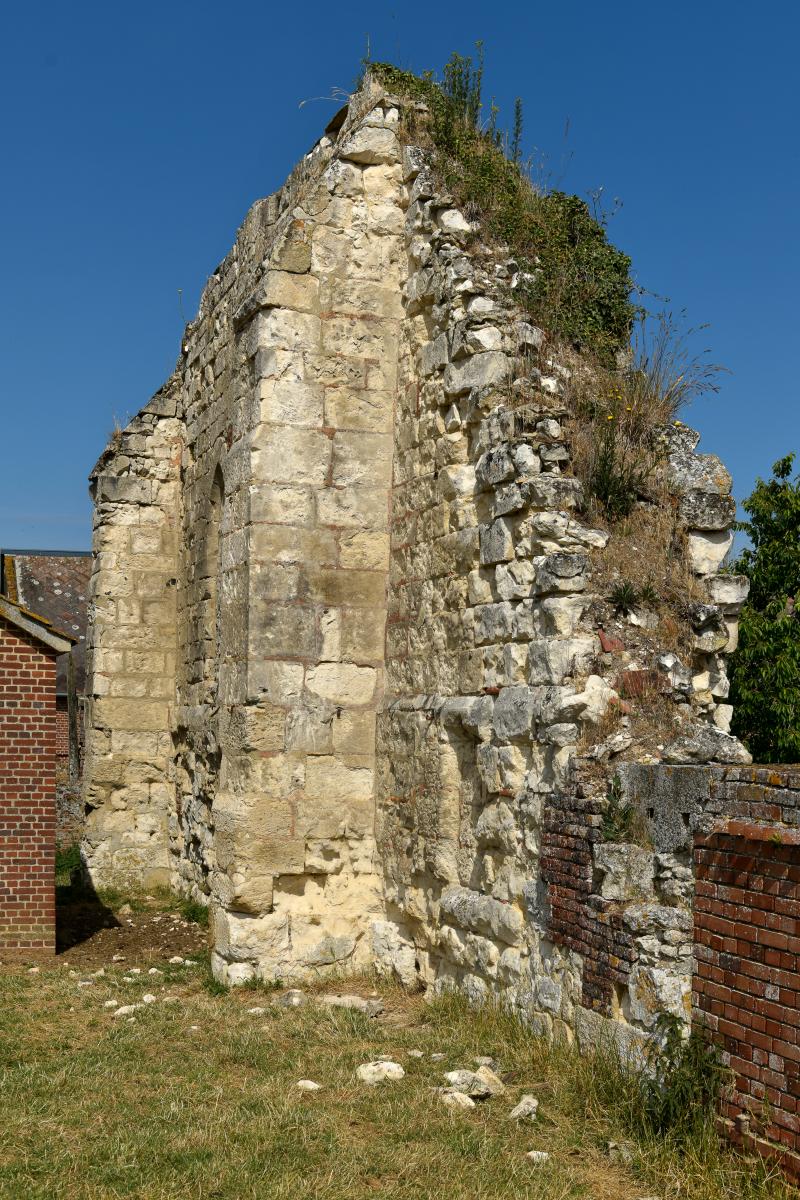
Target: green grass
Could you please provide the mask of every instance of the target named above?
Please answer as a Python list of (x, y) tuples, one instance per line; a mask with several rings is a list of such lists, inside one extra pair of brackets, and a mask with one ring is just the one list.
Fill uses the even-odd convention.
[[(80, 988), (65, 965), (30, 976), (23, 969), (0, 973), (0, 1196), (23, 1200), (263, 1200), (392, 1198), (396, 1200), (525, 1198), (529, 1200), (630, 1200), (645, 1196), (699, 1200), (777, 1200), (790, 1194), (765, 1168), (722, 1150), (706, 1135), (679, 1146), (635, 1132), (638, 1086), (608, 1057), (581, 1058), (568, 1048), (551, 1048), (494, 1008), (473, 1013), (456, 997), (430, 1004), (382, 988), (389, 1017), (376, 1023), (355, 1012), (309, 1008), (285, 1011), (270, 1006), (270, 996), (241, 990), (209, 996), (201, 968), (164, 967), (163, 979), (144, 975), (127, 984), (110, 964), (90, 988)], [(434, 1094), (445, 1070), (471, 1065), (477, 1054), (495, 1055), (507, 1076), (508, 1092), (465, 1114), (448, 1111)], [(405, 1067), (405, 1079), (373, 1089), (356, 1081), (356, 1066), (385, 1053)], [(114, 1020), (102, 1006), (107, 997), (132, 1003), (149, 990), (160, 1000), (138, 1011), (134, 1022)], [(520, 1127), (507, 1116), (520, 1094), (530, 1091), (541, 1100), (538, 1120)], [(610, 1161), (605, 1144), (631, 1138), (633, 1160), (628, 1166)], [(550, 1163), (534, 1168), (524, 1156), (530, 1148), (550, 1151)], [(309, 1095), (295, 1089), (298, 1078), (318, 1080), (325, 1090)], [(446, 1054), (441, 1064), (430, 1060), (432, 1051)], [(256, 1004), (266, 1009), (264, 1016), (247, 1013)], [(423, 1060), (408, 1056), (411, 1049), (424, 1051)]]

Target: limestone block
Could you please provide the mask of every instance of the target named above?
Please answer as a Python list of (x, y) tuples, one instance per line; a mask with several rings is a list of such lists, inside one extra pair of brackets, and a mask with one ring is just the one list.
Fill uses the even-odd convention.
[(284, 735), (287, 713), (284, 707), (264, 699), (256, 705), (243, 706), (230, 715), (234, 727), (228, 726), (229, 749), (233, 749), (229, 739), (234, 738), (237, 751), (280, 751), (284, 749)]
[(679, 506), (679, 516), (684, 525), (691, 529), (717, 531), (726, 530), (732, 525), (736, 515), (736, 504), (732, 496), (706, 492), (693, 489), (682, 496)]
[(360, 278), (331, 276), (320, 281), (319, 304), (323, 312), (369, 312), (378, 317), (389, 317), (395, 320), (402, 320), (404, 316), (403, 303), (399, 288), (388, 287), (389, 281), (358, 280)]
[[(311, 314), (317, 310), (319, 297), (319, 280), (312, 275), (303, 273), (295, 273), (285, 270), (268, 270), (255, 296), (256, 303), (263, 307), (281, 307)], [(301, 243), (303, 246), (302, 257), (310, 264), (310, 243)], [(296, 253), (293, 261), (297, 262), (298, 257)]]
[(712, 725), (698, 725), (689, 732), (675, 739), (666, 746), (663, 753), (664, 761), (670, 763), (694, 763), (717, 762), (748, 765), (752, 762), (752, 757), (738, 740)]
[(322, 329), (319, 317), (310, 313), (303, 313), (289, 309), (267, 309), (256, 314), (251, 325), (248, 336), (248, 345), (250, 356), (254, 357), (259, 349), (279, 349), (295, 351), (313, 351), (320, 346)]
[(510, 600), (529, 597), (532, 593), (536, 569), (533, 563), (527, 559), (515, 559), (506, 565), (501, 563), (496, 567), (495, 578), (497, 593), (501, 600)]
[(440, 913), (442, 918), (458, 928), (471, 931), (513, 946), (521, 943), (523, 931), (523, 917), (518, 909), (468, 888), (453, 886), (445, 889), (440, 900)]
[(528, 682), (533, 686), (560, 683), (563, 679), (572, 675), (584, 673), (594, 655), (599, 648), (594, 638), (556, 640), (548, 638), (533, 642), (529, 646), (528, 673)]
[(501, 446), (493, 450), (487, 450), (479, 459), (475, 465), (475, 479), (483, 487), (490, 488), (509, 480), (515, 478), (516, 468), (507, 446)]
[(525, 498), (519, 485), (515, 483), (499, 486), (494, 492), (492, 499), (492, 512), (494, 516), (501, 516), (509, 513), (516, 512), (525, 507)]
[(710, 598), (713, 603), (720, 606), (726, 612), (736, 612), (746, 600), (750, 589), (750, 583), (747, 576), (722, 574), (712, 576), (707, 582)]
[(364, 190), (362, 169), (339, 158), (334, 158), (324, 171), (322, 179), (324, 185), (330, 193), (336, 193), (343, 196), (357, 196), (362, 195)]
[(285, 714), (285, 745), (287, 751), (303, 751), (309, 754), (322, 755), (331, 754), (333, 750), (332, 724), (335, 710), (329, 703), (309, 698), (306, 702)]
[(515, 626), (515, 613), (514, 606), (509, 602), (479, 605), (475, 610), (475, 621), (474, 636), (476, 644), (490, 643), (506, 641), (514, 636)]
[(617, 702), (619, 698), (617, 693), (602, 677), (595, 675), (590, 675), (585, 682), (583, 691), (576, 698), (573, 710), (582, 720), (592, 724), (597, 724), (603, 717), (611, 704)]
[(448, 365), (444, 374), (444, 391), (446, 396), (456, 396), (464, 394), (476, 388), (485, 388), (499, 386), (508, 379), (510, 364), (506, 355), (497, 351), (476, 354), (463, 362)]
[(157, 701), (146, 699), (131, 699), (100, 697), (95, 702), (93, 711), (95, 724), (114, 730), (145, 731), (154, 731), (169, 730), (171, 726), (170, 705), (165, 701)]
[(553, 474), (542, 474), (533, 479), (527, 480), (524, 484), (524, 490), (528, 502), (532, 507), (544, 509), (573, 509), (581, 504), (583, 496), (583, 487), (579, 480), (571, 477)]
[[(266, 660), (250, 666), (257, 666), (258, 690), (263, 691), (272, 704), (288, 706), (298, 702), (302, 691), (304, 670), (301, 664), (279, 662), (274, 660)], [(256, 675), (251, 678), (255, 683)]]
[(307, 483), (321, 488), (328, 478), (331, 454), (331, 441), (326, 435), (316, 430), (281, 426), (271, 426), (259, 431), (259, 439), (263, 447), (252, 452), (253, 475), (256, 482), (285, 482), (295, 484)]
[(653, 898), (654, 859), (652, 852), (631, 844), (597, 843), (594, 848), (594, 871), (601, 876), (599, 890), (603, 898), (625, 903), (634, 900), (648, 900)]
[(446, 334), (442, 333), (433, 340), (423, 344), (419, 352), (419, 371), (424, 376), (430, 376), (445, 366), (449, 360), (448, 340)]
[(631, 1020), (648, 1029), (653, 1028), (660, 1012), (668, 1012), (688, 1022), (691, 1014), (691, 984), (688, 978), (679, 974), (636, 964), (631, 973), (628, 986), (628, 1001)]
[(480, 525), (480, 563), (484, 565), (508, 561), (514, 558), (514, 546), (512, 530), (508, 520), (501, 518), (487, 525)]
[(359, 358), (376, 358), (382, 355), (391, 353), (396, 343), (396, 333), (395, 324), (377, 317), (363, 317), (352, 314), (325, 314), (322, 323), (322, 348), (324, 353), (334, 356), (349, 356)]
[(342, 755), (373, 755), (375, 750), (376, 715), (374, 710), (337, 709), (332, 724), (333, 751)]
[(251, 604), (250, 619), (249, 646), (250, 660), (248, 664), (249, 679), (248, 688), (260, 688), (263, 676), (258, 674), (258, 657), (316, 657), (319, 647), (319, 638), (314, 609), (310, 607), (268, 602)]
[(436, 216), (438, 226), (445, 233), (459, 237), (471, 234), (473, 230), (471, 223), (467, 220), (459, 210), (452, 208), (439, 211)]
[(249, 558), (251, 563), (258, 562), (268, 567), (274, 563), (284, 565), (311, 562), (322, 568), (335, 565), (337, 557), (336, 537), (329, 530), (299, 528), (288, 525), (259, 524), (251, 526), (249, 538)]
[(329, 427), (339, 429), (348, 429), (387, 433), (392, 429), (393, 419), (393, 398), (388, 391), (356, 389), (344, 386), (327, 387), (325, 394), (325, 424)]
[(392, 439), (388, 434), (359, 431), (355, 432), (337, 432), (333, 439), (332, 482), (335, 487), (363, 484), (376, 484), (384, 480), (389, 484), (392, 456)]
[(470, 497), (474, 494), (476, 483), (475, 469), (470, 463), (448, 465), (440, 471), (438, 480), (440, 492), (443, 498), (449, 500)]
[(306, 673), (305, 686), (312, 693), (339, 704), (363, 705), (371, 702), (374, 698), (376, 682), (376, 670), (372, 667), (356, 666), (349, 663), (321, 663), (308, 669)]
[(416, 961), (416, 952), (413, 942), (404, 936), (394, 922), (381, 920), (371, 922), (370, 931), (371, 951), (378, 974), (397, 978), (402, 985), (411, 989), (417, 982)]
[[(709, 454), (696, 454), (685, 445), (679, 448), (674, 446), (670, 446), (668, 477), (671, 488), (681, 496), (693, 490), (725, 496), (731, 492), (732, 482), (731, 477), (724, 465), (717, 456)], [(671, 430), (668, 437), (674, 437)]]
[(250, 519), (255, 523), (282, 524), (298, 526), (311, 526), (315, 519), (314, 493), (309, 486), (286, 484), (263, 484), (253, 483), (249, 490)]
[(304, 837), (319, 837), (328, 838), (369, 832), (374, 818), (373, 788), (374, 784), (374, 771), (367, 767), (349, 766), (336, 756), (317, 755), (307, 758), (305, 792), (296, 799), (296, 831)]
[(530, 688), (523, 686), (511, 686), (502, 689), (495, 702), (493, 717), (493, 725), (496, 736), (502, 740), (525, 737), (530, 737), (534, 713), (535, 696)]
[(517, 825), (511, 810), (503, 800), (488, 804), (482, 811), (475, 828), (475, 836), (480, 846), (497, 848), (505, 853), (512, 854), (517, 851), (518, 837)]
[(476, 971), (489, 978), (494, 978), (497, 973), (497, 965), (500, 955), (500, 949), (488, 938), (445, 925), (439, 930), (438, 947), (446, 958), (458, 967)]
[(344, 568), (358, 568), (373, 571), (387, 571), (389, 566), (390, 539), (387, 532), (359, 531), (344, 533), (340, 536), (340, 565)]
[[(382, 575), (378, 575), (381, 585), (374, 603), (365, 603), (365, 607), (345, 609), (342, 616), (341, 633), (341, 656), (344, 661), (359, 663), (372, 663), (382, 661), (384, 656), (386, 612), (382, 606), (385, 602), (385, 582)], [(354, 599), (353, 604), (359, 603)]]
[(545, 599), (538, 606), (541, 634), (548, 637), (572, 637), (589, 602), (587, 598), (574, 595), (565, 595)]
[(317, 506), (319, 523), (323, 525), (328, 525), (338, 528), (380, 531), (388, 529), (388, 504), (386, 487), (358, 486), (338, 487), (324, 487), (317, 495)]
[(479, 569), (475, 569), (468, 573), (468, 597), (470, 605), (477, 605), (491, 603), (493, 597), (492, 593), (491, 572)]
[(263, 345), (256, 350), (254, 364), (254, 375), (256, 380), (270, 379), (276, 379), (286, 383), (301, 383), (305, 377), (305, 365), (304, 356), (301, 348), (291, 350), (280, 348), (270, 345)]
[(715, 726), (724, 733), (730, 733), (730, 731), (733, 715), (733, 706), (729, 704), (718, 704), (714, 710), (712, 718)]
[(253, 434), (252, 443), (254, 448), (267, 449), (272, 439), (275, 425), (286, 425), (320, 427), (323, 421), (324, 390), (321, 385), (299, 381), (264, 378), (259, 381), (255, 393), (260, 404), (260, 416), (263, 423)]
[(337, 148), (339, 158), (364, 165), (393, 163), (399, 160), (399, 147), (396, 136), (391, 128), (378, 128), (365, 125), (351, 132)]
[(307, 584), (309, 599), (328, 605), (381, 606), (385, 603), (386, 585), (384, 572), (326, 568), (314, 569), (313, 565), (307, 570)]
[(532, 559), (535, 568), (534, 591), (540, 595), (550, 593), (566, 593), (582, 591), (586, 585), (586, 571), (588, 567), (588, 560), (584, 554), (578, 553), (557, 552), (557, 553)]

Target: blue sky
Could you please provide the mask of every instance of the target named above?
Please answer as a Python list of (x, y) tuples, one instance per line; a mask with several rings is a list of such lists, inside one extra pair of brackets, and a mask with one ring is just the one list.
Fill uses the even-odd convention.
[(453, 49), (468, 53), (478, 37), (486, 44), (485, 99), (495, 98), (510, 123), (514, 96), (524, 99), (524, 151), (544, 158), (557, 186), (584, 195), (597, 188), (624, 203), (611, 225), (612, 239), (632, 256), (638, 282), (688, 312), (689, 324), (710, 323), (697, 344), (730, 369), (719, 395), (697, 402), (685, 418), (703, 432), (702, 448), (720, 454), (732, 471), (740, 500), (778, 457), (800, 446), (800, 376), (797, 368), (800, 266), (797, 47), (800, 42), (800, 6), (787, 0), (762, 4), (676, 0), (671, 5), (613, 4), (422, 3), (268, 4), (167, 0), (121, 6), (89, 2), (5, 6), (0, 20), (0, 120), (3, 172), (0, 205), (4, 283), (0, 296), (2, 440), (0, 452), (0, 546), (82, 548), (91, 542), (86, 477), (115, 423), (136, 411), (168, 375), (177, 357), (183, 313), (192, 317), (205, 279), (226, 252), (250, 203), (276, 189), (337, 107), (330, 101), (299, 102), (352, 85), (369, 36), (372, 55), (412, 69), (440, 68)]

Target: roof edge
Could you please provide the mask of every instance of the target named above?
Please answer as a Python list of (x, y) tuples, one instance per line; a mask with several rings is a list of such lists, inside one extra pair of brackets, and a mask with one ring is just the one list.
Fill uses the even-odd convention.
[(0, 615), (58, 654), (69, 653), (78, 640), (65, 632), (57, 630), (47, 621), (10, 600), (7, 596), (0, 595)]

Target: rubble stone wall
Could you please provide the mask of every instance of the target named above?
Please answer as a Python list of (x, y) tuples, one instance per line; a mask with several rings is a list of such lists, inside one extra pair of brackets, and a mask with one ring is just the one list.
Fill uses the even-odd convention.
[[(660, 643), (658, 615), (645, 611), (617, 620), (596, 585), (598, 559), (616, 533), (591, 527), (573, 465), (575, 356), (560, 356), (517, 304), (517, 290), (532, 280), (442, 192), (428, 154), (405, 141), (401, 103), (369, 80), (277, 194), (253, 206), (229, 255), (209, 281), (170, 383), (110, 446), (95, 470), (95, 573), (86, 798), (90, 815), (84, 854), (94, 879), (166, 880), (213, 907), (214, 972), (229, 983), (375, 966), (413, 985), (460, 988), (475, 1000), (497, 995), (547, 1031), (568, 1031), (596, 1018), (642, 1034), (653, 1025), (651, 993), (685, 1013), (689, 970), (686, 946), (688, 848), (648, 868), (639, 848), (601, 837), (619, 762), (655, 761), (636, 708), (647, 684), (665, 711), (658, 757), (672, 763), (746, 762), (746, 751), (730, 736), (724, 656), (732, 648), (747, 581), (715, 574), (731, 541), (730, 478), (715, 457), (696, 453), (697, 435), (681, 425), (663, 432), (670, 512), (692, 581), (691, 646), (683, 658)], [(666, 902), (627, 926), (618, 905), (649, 904), (655, 876)]]

